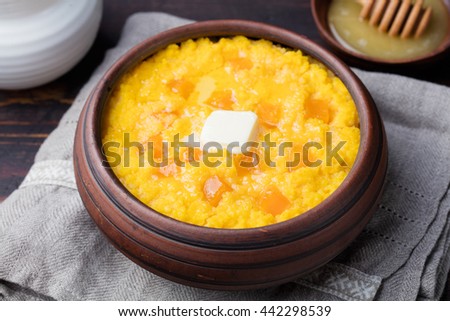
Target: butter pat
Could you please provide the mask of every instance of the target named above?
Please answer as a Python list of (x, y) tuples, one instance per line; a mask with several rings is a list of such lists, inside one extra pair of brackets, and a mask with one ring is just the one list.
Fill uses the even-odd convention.
[(258, 117), (254, 112), (248, 111), (239, 111), (219, 110), (211, 113), (204, 125), (200, 137), (200, 141), (202, 148), (212, 152), (216, 151), (214, 147), (225, 149), (231, 149), (232, 154), (238, 154), (242, 153), (242, 146), (248, 142), (254, 142), (257, 137), (257, 124)]

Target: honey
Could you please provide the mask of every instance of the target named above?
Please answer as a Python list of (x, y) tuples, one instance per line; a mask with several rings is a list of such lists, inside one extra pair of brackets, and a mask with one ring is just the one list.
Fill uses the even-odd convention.
[(389, 60), (396, 60), (409, 59), (423, 56), (437, 49), (443, 42), (446, 36), (449, 24), (449, 17), (448, 10), (444, 3), (440, 0), (424, 0), (424, 6), (432, 8), (432, 14), (430, 22), (423, 34), (418, 38), (412, 37), (405, 39), (398, 37), (393, 37), (384, 32), (379, 31), (378, 29), (359, 17), (362, 6), (357, 1), (347, 0), (332, 0), (328, 14), (328, 19), (332, 33), (337, 40), (348, 49), (367, 56)]

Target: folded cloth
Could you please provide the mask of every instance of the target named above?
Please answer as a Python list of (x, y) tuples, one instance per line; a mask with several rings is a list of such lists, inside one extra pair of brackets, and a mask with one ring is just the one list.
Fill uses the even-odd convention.
[(450, 88), (393, 75), (354, 70), (369, 89), (382, 115), (387, 131), (389, 146), (389, 164), (386, 188), (379, 208), (370, 223), (348, 249), (327, 265), (290, 283), (264, 290), (231, 292), (203, 290), (180, 285), (161, 278), (135, 265), (115, 249), (98, 230), (86, 211), (76, 189), (72, 164), (72, 151), (75, 128), (80, 111), (89, 93), (110, 65), (135, 44), (163, 30), (191, 22), (170, 15), (158, 13), (140, 13), (129, 17), (117, 47), (107, 52), (104, 61), (81, 91), (55, 131), (46, 140), (36, 156), (35, 163), (21, 185), (0, 207), (0, 298), (6, 300), (280, 300), (434, 300), (441, 296), (450, 266), (449, 245), (450, 119)]

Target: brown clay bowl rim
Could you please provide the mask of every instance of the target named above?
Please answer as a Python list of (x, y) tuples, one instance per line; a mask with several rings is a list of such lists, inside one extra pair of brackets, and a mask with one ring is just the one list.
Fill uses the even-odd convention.
[[(156, 35), (143, 41), (131, 49), (115, 62), (100, 80), (94, 89), (86, 105), (85, 118), (80, 120), (81, 126), (83, 148), (88, 165), (99, 186), (112, 202), (137, 224), (144, 226), (149, 233), (154, 233), (184, 243), (211, 248), (235, 248), (233, 240), (241, 240), (237, 249), (260, 248), (289, 242), (311, 234), (324, 228), (344, 215), (347, 211), (361, 196), (367, 188), (376, 172), (376, 165), (381, 157), (381, 149), (374, 145), (382, 140), (383, 133), (381, 120), (371, 96), (360, 80), (344, 63), (331, 53), (305, 37), (290, 31), (263, 23), (241, 20), (214, 20), (194, 23), (169, 30)], [(243, 35), (253, 38), (263, 38), (287, 47), (299, 49), (322, 62), (342, 80), (350, 92), (357, 106), (360, 120), (361, 136), (360, 145), (356, 160), (347, 177), (336, 191), (320, 204), (301, 215), (281, 223), (256, 228), (234, 229), (212, 228), (194, 225), (173, 219), (155, 211), (134, 197), (119, 181), (111, 169), (102, 165), (104, 158), (101, 151), (100, 127), (102, 110), (117, 80), (130, 68), (170, 44), (201, 37), (217, 37)]]
[[(365, 61), (374, 65), (410, 65), (428, 61), (447, 52), (450, 48), (450, 18), (447, 28), (447, 33), (446, 37), (440, 45), (433, 51), (427, 54), (412, 58), (402, 59), (383, 59), (369, 56), (347, 48), (336, 39), (331, 32), (328, 25), (324, 26), (321, 19), (319, 18), (318, 9), (319, 6), (326, 6), (328, 12), (328, 8), (332, 0), (327, 1), (319, 0), (311, 0), (310, 5), (314, 21), (319, 32), (323, 39), (337, 51), (349, 56)], [(450, 14), (450, 0), (443, 0), (443, 2)]]

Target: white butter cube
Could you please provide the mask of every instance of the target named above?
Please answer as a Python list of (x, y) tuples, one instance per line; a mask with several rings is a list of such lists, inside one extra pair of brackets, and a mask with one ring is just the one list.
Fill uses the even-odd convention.
[(205, 145), (209, 143), (218, 143), (223, 150), (230, 148), (233, 154), (238, 154), (242, 152), (242, 146), (248, 142), (254, 142), (257, 137), (257, 123), (258, 117), (254, 112), (248, 111), (237, 111), (219, 110), (211, 113), (203, 126), (200, 138), (202, 149), (207, 148), (210, 152), (214, 152), (213, 144)]

